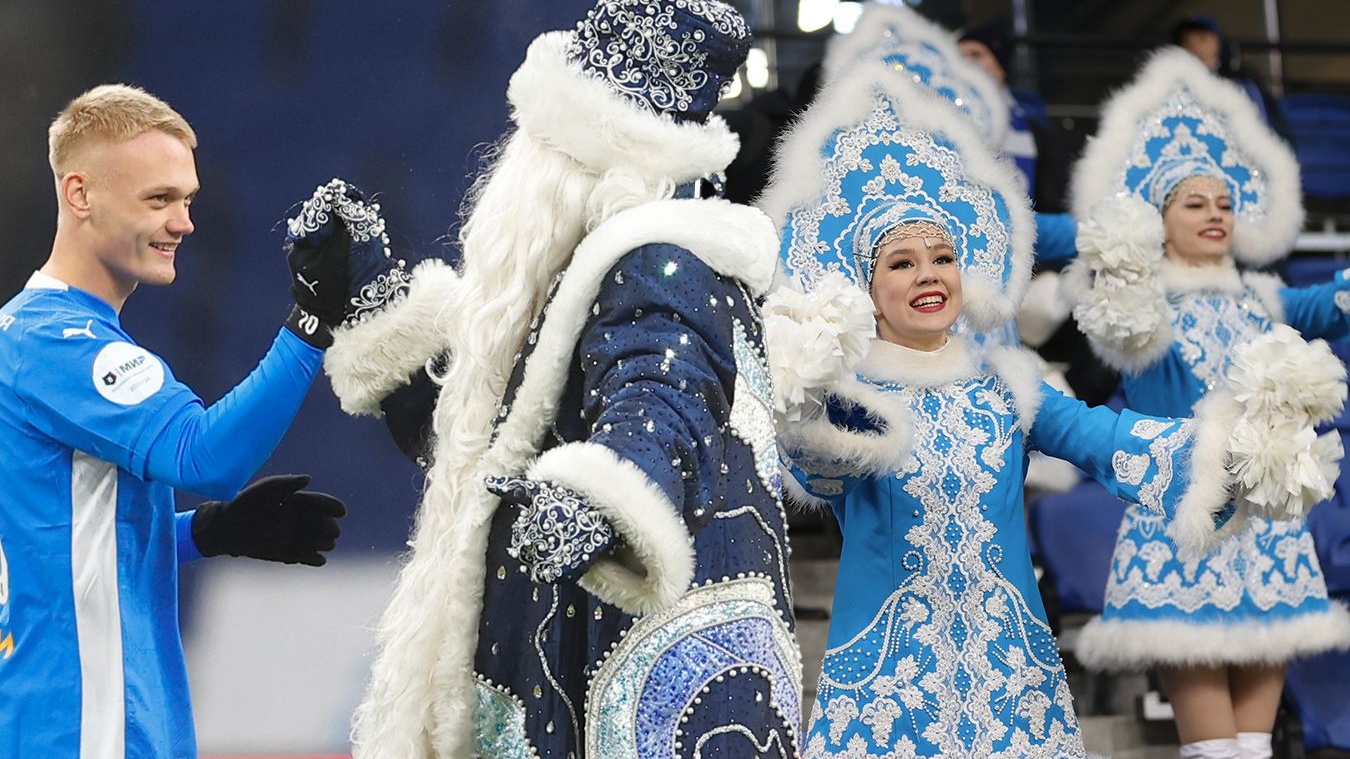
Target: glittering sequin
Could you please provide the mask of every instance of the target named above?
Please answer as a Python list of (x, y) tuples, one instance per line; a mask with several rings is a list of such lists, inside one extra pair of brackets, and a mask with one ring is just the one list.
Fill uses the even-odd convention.
[(587, 755), (654, 759), (676, 756), (671, 750), (674, 733), (681, 728), (680, 716), (700, 691), (732, 667), (753, 666), (770, 680), (773, 700), (783, 709), (782, 745), (791, 745), (788, 737), (799, 722), (800, 662), (795, 640), (774, 607), (775, 595), (772, 583), (755, 577), (693, 589), (671, 609), (639, 619), (599, 670), (592, 684), (592, 718), (587, 727)]
[(518, 700), (492, 687), (478, 678), (475, 685), (477, 699), (475, 711), (476, 755), (498, 759), (538, 759), (538, 754), (530, 744), (525, 733), (525, 710)]
[(772, 386), (766, 357), (748, 339), (745, 328), (739, 320), (733, 320), (734, 352), (738, 371), (735, 382), (735, 395), (731, 411), (730, 422), (732, 431), (752, 448), (755, 455), (756, 471), (763, 487), (777, 496), (781, 491), (781, 484), (776, 435), (772, 414)]

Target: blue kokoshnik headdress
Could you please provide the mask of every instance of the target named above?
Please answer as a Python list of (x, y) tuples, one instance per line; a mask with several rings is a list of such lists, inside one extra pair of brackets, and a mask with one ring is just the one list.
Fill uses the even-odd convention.
[(1133, 82), (1115, 94), (1104, 107), (1097, 136), (1090, 141), (1075, 168), (1073, 179), (1073, 209), (1078, 219), (1086, 219), (1095, 204), (1122, 193), (1137, 195), (1161, 210), (1175, 184), (1192, 175), (1222, 179), (1231, 195), (1236, 224), (1233, 239), (1233, 256), (1244, 263), (1260, 266), (1287, 255), (1303, 225), (1299, 168), (1293, 153), (1266, 124), (1254, 104), (1240, 88), (1212, 74), (1196, 57), (1179, 48), (1166, 48), (1152, 55)]
[(874, 1), (866, 3), (853, 32), (835, 38), (829, 43), (823, 65), (825, 85), (847, 74), (852, 67), (863, 62), (881, 60), (897, 74), (927, 87), (952, 104), (967, 117), (988, 145), (1002, 146), (1009, 124), (1009, 107), (997, 81), (961, 54), (953, 34), (904, 5), (893, 5)]
[(759, 204), (781, 228), (781, 258), (784, 269), (807, 292), (828, 272), (839, 272), (869, 292), (875, 249), (884, 234), (899, 224), (930, 220), (947, 232), (959, 260), (965, 304), (963, 315), (973, 329), (988, 330), (1012, 320), (1030, 278), (1034, 225), (1029, 203), (1011, 166), (997, 159), (951, 104), (878, 62), (856, 64), (847, 76), (831, 81), (778, 149), (775, 178)]

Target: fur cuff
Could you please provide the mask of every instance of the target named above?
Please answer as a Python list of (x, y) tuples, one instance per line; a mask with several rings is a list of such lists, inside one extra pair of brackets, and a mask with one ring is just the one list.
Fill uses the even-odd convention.
[(408, 294), (368, 320), (335, 330), (333, 344), (324, 357), (324, 368), (344, 412), (353, 415), (380, 415), (380, 401), (398, 388), (409, 383), (413, 374), (429, 360), (448, 347), (448, 341), (436, 326), (440, 310), (455, 302), (459, 281), (457, 271), (443, 261), (432, 259), (419, 264), (414, 270)]
[(824, 415), (812, 420), (788, 425), (779, 435), (780, 443), (791, 458), (812, 474), (835, 475), (863, 475), (873, 473), (889, 473), (898, 470), (909, 457), (913, 444), (913, 420), (910, 410), (894, 396), (855, 380), (847, 380), (831, 387), (829, 394), (845, 401), (862, 407), (879, 427), (879, 431), (850, 430), (832, 424)]
[(622, 559), (615, 551), (593, 564), (579, 581), (581, 586), (602, 600), (637, 616), (671, 607), (687, 591), (694, 577), (695, 559), (689, 532), (669, 498), (642, 470), (607, 447), (591, 443), (572, 443), (545, 452), (529, 469), (527, 477), (563, 485), (585, 495), (591, 506), (607, 519), (624, 544)]
[(1228, 507), (1233, 477), (1227, 469), (1228, 438), (1241, 415), (1241, 406), (1228, 394), (1218, 389), (1196, 405), (1195, 422), (1197, 428), (1190, 457), (1190, 483), (1178, 504), (1173, 518), (1166, 528), (1166, 535), (1178, 546), (1178, 555), (1184, 560), (1199, 558), (1209, 552), (1219, 542), (1236, 534), (1246, 526), (1247, 515), (1240, 511), (1229, 518), (1225, 524), (1216, 528), (1216, 520)]
[(597, 176), (612, 170), (635, 171), (652, 183), (667, 179), (680, 184), (723, 171), (736, 156), (740, 142), (719, 116), (711, 115), (705, 123), (682, 123), (644, 111), (615, 92), (601, 80), (585, 74), (579, 66), (567, 60), (566, 51), (571, 32), (548, 32), (533, 40), (524, 62), (511, 78), (507, 94), (516, 124), (532, 137), (573, 158)]

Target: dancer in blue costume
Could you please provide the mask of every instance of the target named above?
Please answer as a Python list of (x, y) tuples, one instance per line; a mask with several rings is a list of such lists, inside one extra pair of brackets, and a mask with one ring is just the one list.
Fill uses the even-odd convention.
[[(600, 759), (795, 757), (800, 726), (800, 666), (788, 593), (786, 529), (758, 304), (776, 271), (776, 235), (764, 213), (716, 198), (720, 173), (736, 154), (737, 140), (711, 110), (749, 51), (750, 31), (734, 8), (713, 0), (600, 0), (573, 31), (546, 33), (533, 42), (507, 93), (515, 126), (466, 203), (461, 271), (433, 261), (416, 268), (407, 296), (353, 329), (339, 331), (328, 368), (345, 409), (385, 413), (407, 450), (426, 464), (428, 477), (410, 557), (380, 626), (380, 656), (355, 724), (354, 755), (365, 759), (566, 757)], [(417, 376), (429, 358), (440, 364), (433, 410), (417, 408)], [(418, 437), (431, 424), (435, 439)]]
[(1143, 503), (1173, 525), (1179, 539), (1200, 549), (1216, 535), (1230, 487), (1245, 489), (1225, 467), (1230, 431), (1241, 423), (1268, 427), (1262, 404), (1220, 391), (1190, 419), (1153, 417), (1086, 406), (1040, 383), (1032, 357), (1023, 348), (980, 347), (952, 327), (959, 317), (974, 331), (989, 330), (1011, 319), (1028, 280), (1032, 215), (1010, 168), (995, 160), (950, 105), (879, 65), (860, 66), (826, 90), (779, 150), (777, 178), (762, 204), (780, 224), (786, 280), (764, 306), (766, 333), (783, 428), (779, 440), (803, 496), (826, 500), (838, 518), (844, 539), (827, 650), (804, 746), (807, 757), (1080, 757), (1084, 749), (1060, 658), (1038, 596), (1025, 533), (1022, 494), (1027, 450), (1036, 449), (1069, 459), (1122, 497)]
[[(1309, 337), (1341, 338), (1350, 333), (1350, 283), (1342, 273), (1332, 283), (1289, 289), (1273, 275), (1239, 271), (1236, 265), (1266, 266), (1286, 254), (1303, 224), (1297, 164), (1287, 147), (1268, 129), (1247, 97), (1179, 48), (1156, 53), (1134, 81), (1107, 104), (1098, 137), (1089, 146), (1075, 171), (1075, 210), (1084, 221), (1078, 242), (1085, 258), (1076, 266), (1077, 320), (1101, 357), (1120, 370), (1128, 406), (1152, 414), (1185, 415), (1203, 401), (1223, 374), (1241, 366), (1240, 347), (1263, 335), (1289, 335), (1291, 325)], [(1283, 683), (1283, 663), (1294, 657), (1350, 645), (1350, 615), (1329, 599), (1311, 538), (1303, 522), (1273, 503), (1279, 494), (1255, 492), (1255, 507), (1272, 518), (1256, 519), (1235, 538), (1200, 559), (1180, 556), (1153, 513), (1131, 506), (1122, 522), (1106, 591), (1104, 613), (1085, 628), (1077, 654), (1089, 667), (1111, 670), (1158, 668), (1175, 711), (1185, 756), (1238, 756), (1234, 742), (1243, 742), (1241, 757), (1271, 756), (1270, 737)], [(1311, 391), (1345, 370), (1329, 356), (1325, 364), (1307, 369), (1297, 380)], [(1339, 441), (1325, 440), (1325, 493), (1336, 478)], [(1259, 455), (1281, 456), (1274, 448)]]

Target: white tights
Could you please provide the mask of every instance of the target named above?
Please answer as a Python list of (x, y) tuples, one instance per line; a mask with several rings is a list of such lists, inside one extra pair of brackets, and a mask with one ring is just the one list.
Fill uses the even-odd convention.
[(1248, 732), (1240, 732), (1236, 734), (1240, 759), (1272, 759), (1272, 735), (1268, 733)]
[(1205, 740), (1181, 745), (1179, 755), (1180, 759), (1271, 759), (1272, 753), (1271, 734), (1242, 732), (1235, 738)]
[(1235, 738), (1226, 738), (1224, 739), (1212, 739), (1194, 742), (1182, 745), (1179, 752), (1179, 759), (1243, 759), (1244, 755), (1239, 750), (1239, 741)]

